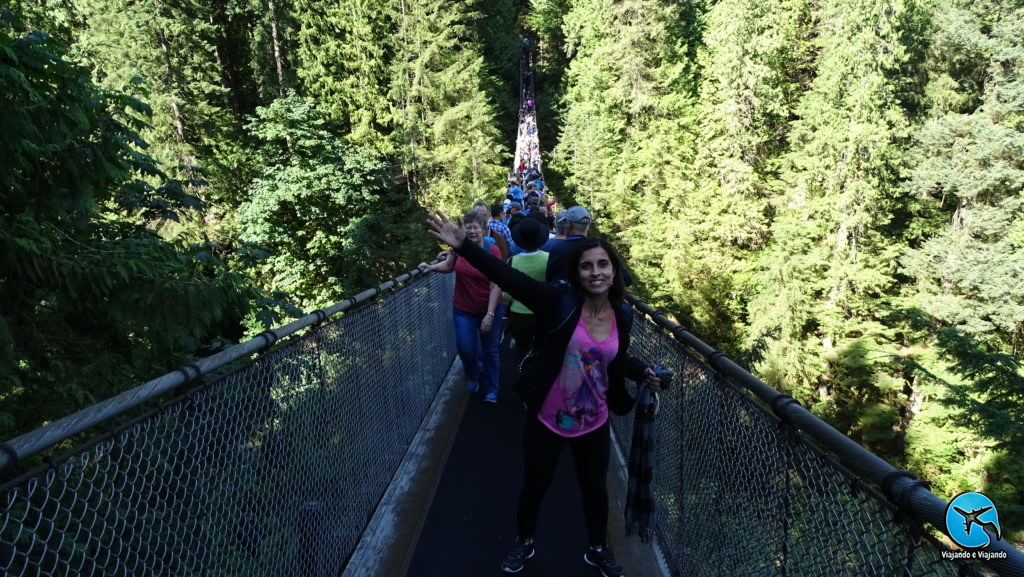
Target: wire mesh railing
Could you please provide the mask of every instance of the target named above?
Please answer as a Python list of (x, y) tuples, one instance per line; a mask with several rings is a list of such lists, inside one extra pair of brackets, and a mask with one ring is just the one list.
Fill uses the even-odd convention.
[[(676, 374), (674, 389), (662, 396), (656, 427), (654, 495), (658, 520), (657, 539), (672, 574), (678, 576), (954, 576), (979, 575), (993, 569), (1001, 575), (1021, 575), (1021, 554), (1010, 547), (1008, 559), (974, 563), (944, 559), (944, 547), (914, 519), (934, 521), (937, 507), (943, 515), (946, 504), (903, 472), (897, 471), (746, 372), (643, 303), (635, 300), (633, 304), (642, 312), (634, 326), (631, 353), (640, 358), (660, 362)], [(621, 450), (629, 451), (633, 427), (632, 416), (613, 422)], [(880, 486), (903, 499), (887, 499)]]
[[(438, 390), (454, 356), (450, 318), (453, 275), (429, 275), (356, 309), (367, 297), (348, 300), (341, 320), (319, 323), (305, 335), (273, 346), (249, 363), (69, 452), (66, 456), (0, 485), (0, 575), (99, 575), (336, 576), (351, 555)], [(1020, 575), (1020, 552), (982, 564), (943, 558), (944, 548), (915, 518), (937, 525), (935, 509), (946, 504), (907, 477), (842, 436), (637, 300), (641, 312), (634, 326), (633, 354), (663, 363), (677, 374), (675, 389), (664, 395), (657, 421), (655, 488), (658, 544), (673, 575), (911, 576), (980, 575), (991, 569), (1005, 576)], [(617, 439), (628, 452), (633, 424), (630, 417), (614, 420)], [(40, 444), (32, 439), (8, 447), (25, 448)]]
[(455, 354), (450, 322), (453, 275), (428, 275), (289, 341), (278, 343), (249, 364), (181, 396), (55, 461), (0, 486), (0, 575), (15, 577), (43, 575), (108, 576), (335, 576), (347, 561), (444, 380)]

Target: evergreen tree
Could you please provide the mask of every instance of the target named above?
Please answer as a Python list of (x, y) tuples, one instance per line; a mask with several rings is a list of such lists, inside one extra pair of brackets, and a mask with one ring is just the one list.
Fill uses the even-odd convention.
[[(563, 98), (565, 94), (565, 73), (569, 65), (569, 59), (565, 51), (566, 43), (563, 27), (564, 18), (569, 8), (569, 0), (531, 0), (528, 10), (523, 18), (524, 26), (534, 45), (535, 62), (534, 83), (538, 124), (544, 130), (541, 135), (542, 154), (553, 148), (555, 136), (561, 133), (564, 119), (561, 113)], [(562, 190), (563, 176), (556, 165), (548, 165), (545, 171), (546, 184), (557, 192)]]
[(876, 310), (894, 285), (892, 264), (898, 253), (887, 227), (904, 202), (896, 182), (907, 161), (905, 150), (910, 124), (906, 105), (920, 81), (907, 73), (915, 69), (914, 54), (904, 47), (907, 37), (914, 37), (923, 26), (922, 13), (914, 3), (831, 1), (823, 2), (815, 15), (817, 32), (814, 80), (799, 101), (790, 135), (792, 150), (785, 156), (782, 177), (785, 192), (773, 206), (778, 215), (772, 225), (772, 240), (763, 260), (764, 273), (756, 277), (758, 295), (751, 305), (752, 336), (764, 343), (765, 354), (757, 369), (767, 378), (815, 405), (817, 412), (860, 439), (881, 441), (896, 436), (902, 398), (889, 330), (877, 320)]
[(138, 135), (149, 107), (124, 93), (99, 89), (90, 82), (87, 72), (62, 59), (60, 43), (38, 31), (21, 36), (19, 25), (6, 12), (0, 20), (0, 78), (6, 88), (0, 95), (0, 179), (0, 299), (0, 397), (6, 399), (0, 412), (0, 436), (9, 437), (71, 412), (159, 374), (188, 357), (201, 344), (237, 322), (247, 309), (250, 292), (211, 255), (208, 245), (177, 247), (165, 241), (144, 226), (148, 221), (174, 219), (200, 205), (178, 182), (168, 181), (151, 158), (139, 151), (147, 145)]
[(667, 187), (677, 192), (669, 209), (671, 220), (666, 226), (665, 246), (671, 246), (659, 268), (663, 273), (662, 285), (687, 323), (724, 349), (739, 355), (747, 298), (743, 291), (754, 260), (769, 238), (771, 194), (778, 175), (778, 156), (785, 151), (788, 122), (795, 106), (799, 83), (810, 74), (800, 56), (806, 32), (800, 25), (808, 10), (804, 1), (768, 4), (743, 0), (717, 2), (703, 17), (702, 43), (698, 61), (701, 81), (693, 132), (698, 140), (687, 184)]
[(153, 126), (142, 135), (155, 147), (156, 159), (172, 170), (172, 174), (190, 179), (195, 176), (193, 169), (199, 164), (200, 154), (197, 150), (211, 132), (216, 133), (215, 123), (231, 120), (226, 114), (219, 70), (213, 57), (216, 53), (215, 30), (211, 23), (210, 7), (197, 0), (150, 0), (140, 3), (121, 0), (74, 0), (85, 27), (77, 35), (75, 49), (94, 67), (96, 83), (113, 90), (142, 82), (144, 93), (154, 110)]
[[(541, 144), (555, 146), (544, 175), (564, 205), (585, 204), (595, 216), (596, 232), (610, 236), (626, 254), (638, 282), (632, 288), (728, 352), (751, 357), (755, 371), (876, 451), (926, 476), (944, 496), (985, 487), (1012, 517), (1021, 498), (1019, 360), (1024, 328), (1022, 119), (1019, 68), (1024, 22), (1016, 0), (852, 1), (531, 0), (520, 22), (535, 43)], [(330, 5), (303, 0), (14, 0), (22, 19), (0, 37), (1, 130), (0, 314), (0, 431), (28, 428), (73, 406), (44, 404), (57, 389), (78, 406), (137, 381), (237, 325), (250, 295), (220, 260), (247, 269), (250, 281), (272, 295), (263, 305), (320, 306), (410, 266), (429, 253), (421, 206), (459, 211), (475, 198), (498, 199), (515, 122), (519, 32), (511, 0), (348, 0)], [(266, 308), (246, 320), (249, 327), (281, 320)], [(51, 29), (54, 39), (21, 30)], [(123, 93), (142, 94), (153, 110)]]
[(424, 205), (458, 210), (468, 206), (474, 198), (500, 193), (507, 170), (502, 160), (493, 107), (486, 94), (484, 61), (470, 23), (477, 17), (474, 0), (456, 2), (437, 0), (394, 0), (393, 8), (396, 13), (395, 54), (391, 64), (389, 97), (393, 107), (394, 140), (407, 189)]
[(616, 60), (624, 55), (616, 50), (615, 3), (609, 0), (571, 0), (563, 22), (567, 54), (571, 59), (566, 75), (565, 111), (563, 115), (563, 128), (551, 160), (565, 176), (567, 191), (576, 203), (585, 205), (594, 214), (598, 227), (613, 229), (610, 206), (626, 194), (619, 164), (624, 150), (628, 118), (617, 88), (622, 76)]
[(724, 232), (730, 236), (720, 239), (721, 247), (738, 246), (752, 250), (761, 249), (768, 238), (767, 203), (778, 174), (778, 157), (785, 149), (789, 117), (793, 116), (800, 83), (813, 74), (802, 60), (802, 53), (807, 50), (806, 31), (800, 26), (809, 11), (804, 0), (770, 4), (746, 0), (725, 0), (716, 4), (707, 14), (704, 49), (701, 54), (701, 143), (700, 147), (701, 187), (705, 192), (706, 212), (700, 215), (711, 235)]
[(476, 36), (480, 39), (481, 49), (486, 65), (487, 72), (484, 79), (484, 85), (490, 101), (496, 103), (498, 114), (496, 120), (501, 123), (502, 143), (514, 142), (518, 128), (518, 111), (520, 103), (517, 91), (519, 83), (519, 47), (521, 30), (517, 21), (516, 4), (513, 0), (479, 0), (480, 17), (474, 21)]
[(1020, 71), (1024, 14), (1009, 3), (994, 2), (945, 6), (936, 19), (932, 74), (928, 92), (935, 114), (916, 131), (914, 151), (919, 159), (905, 188), (919, 202), (910, 245), (898, 261), (907, 281), (896, 303), (902, 309), (918, 311), (920, 318), (906, 326), (906, 334), (915, 341), (910, 358), (921, 384), (914, 389), (922, 400), (913, 424), (918, 433), (907, 437), (907, 462), (929, 471), (945, 497), (964, 490), (977, 490), (982, 479), (986, 491), (1005, 506), (1000, 510), (1008, 519), (1023, 520), (1024, 450), (1020, 360), (1024, 322), (1024, 222), (1020, 190), (1024, 190), (1024, 115), (1021, 111), (1024, 92)]
[(300, 1), (296, 3), (294, 17), (299, 24), (298, 45), (299, 64), (298, 73), (304, 84), (304, 93), (324, 104), (334, 120), (344, 127), (351, 143), (391, 154), (395, 152), (394, 144), (389, 139), (391, 120), (390, 104), (387, 99), (388, 67), (393, 51), (392, 41), (388, 37), (394, 23), (389, 6), (385, 3), (362, 0), (349, 0), (345, 2), (331, 3)]
[(258, 91), (246, 65), (247, 54), (237, 46), (251, 44), (225, 36), (230, 32), (249, 34), (250, 26), (240, 22), (248, 13), (244, 4), (209, 3), (202, 0), (150, 0), (141, 3), (118, 0), (73, 0), (82, 24), (75, 37), (74, 53), (93, 70), (97, 84), (112, 89), (131, 87), (148, 101), (155, 112), (141, 135), (150, 145), (150, 153), (170, 176), (185, 182), (191, 192), (206, 201), (208, 210), (178, 222), (153, 222), (165, 235), (198, 241), (213, 239), (225, 247), (234, 246), (230, 236), (216, 231), (246, 194), (245, 185), (252, 171), (239, 163), (243, 149), (242, 116), (258, 103)]
[(989, 63), (979, 108), (969, 113), (952, 112), (926, 122), (917, 133), (917, 153), (922, 160), (915, 168), (907, 188), (911, 194), (937, 203), (939, 212), (932, 217), (945, 220), (944, 229), (910, 250), (902, 261), (905, 274), (917, 280), (915, 294), (907, 304), (971, 336), (988, 342), (994, 351), (1006, 351), (1019, 355), (1024, 348), (1024, 310), (1021, 242), (1024, 220), (1019, 218), (1024, 184), (1024, 117), (1020, 103), (1024, 98), (1024, 85), (1017, 69), (1024, 52), (1019, 33), (1024, 25), (1023, 13), (1017, 12), (996, 23), (989, 33), (982, 18), (957, 10), (947, 16), (951, 22), (959, 22), (958, 31), (973, 30), (973, 38), (963, 38), (968, 54), (984, 53)]

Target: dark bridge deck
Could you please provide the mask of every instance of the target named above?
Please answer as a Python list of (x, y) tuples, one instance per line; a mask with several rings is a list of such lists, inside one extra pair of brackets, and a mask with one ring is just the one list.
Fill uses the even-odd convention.
[[(496, 405), (484, 404), (480, 396), (473, 395), (466, 400), (459, 427), (415, 550), (409, 561), (407, 577), (502, 574), (498, 566), (515, 538), (515, 511), (522, 470), (520, 435), (525, 412), (510, 386), (514, 364), (513, 354), (503, 346), (502, 393)], [(564, 452), (552, 487), (545, 499), (536, 538), (537, 554), (520, 574), (574, 577), (592, 577), (601, 573), (581, 561), (587, 545), (580, 499), (570, 456)], [(627, 575), (631, 577), (651, 577), (659, 574), (649, 547), (642, 545), (636, 537), (624, 537), (622, 525), (622, 491), (616, 491), (622, 472), (613, 449), (610, 479), (611, 504), (609, 530), (611, 542)], [(469, 395), (460, 389), (459, 394), (464, 398)]]

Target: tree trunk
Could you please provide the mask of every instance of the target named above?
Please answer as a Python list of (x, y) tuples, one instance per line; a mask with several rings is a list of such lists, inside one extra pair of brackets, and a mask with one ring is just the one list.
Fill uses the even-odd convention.
[(174, 94), (175, 76), (168, 44), (162, 28), (156, 27), (156, 33), (159, 44), (164, 57), (165, 65), (165, 72), (164, 77), (165, 85), (169, 88), (168, 92), (172, 95), (170, 104), (174, 120), (175, 131), (178, 135), (181, 142), (185, 143), (185, 132), (184, 121), (178, 104)]
[(236, 66), (236, 58), (232, 48), (232, 41), (229, 35), (229, 19), (225, 12), (226, 5), (221, 3), (216, 16), (210, 15), (210, 23), (219, 31), (217, 43), (215, 50), (216, 63), (220, 72), (220, 85), (225, 90), (224, 105), (232, 109), (235, 114), (240, 115), (246, 112), (243, 108), (242, 98)]
[[(411, 105), (411, 88), (413, 81), (411, 74), (410, 64), (407, 57), (405, 72), (405, 91), (400, 97), (403, 102), (399, 103), (402, 108), (402, 114), (401, 118), (408, 142), (409, 150), (408, 160), (403, 168), (405, 172), (407, 191), (410, 198), (414, 198), (414, 170), (416, 155), (416, 141), (410, 129), (409, 112)], [(407, 37), (410, 25), (407, 12), (406, 2), (402, 0), (400, 6), (402, 18), (400, 28), (401, 34)], [(408, 37), (405, 42), (399, 43), (408, 49)]]
[(277, 77), (279, 86), (279, 96), (284, 96), (285, 91), (284, 66), (280, 44), (277, 23), (276, 10), (273, 0), (268, 0), (267, 4), (270, 17), (271, 36)]
[[(174, 127), (181, 143), (187, 144), (185, 122), (176, 96), (177, 78), (165, 33), (158, 24), (155, 29), (159, 45), (164, 57), (165, 67), (165, 84), (170, 100), (170, 107), (172, 111)], [(181, 164), (185, 166), (190, 179), (195, 177), (191, 168), (195, 165), (195, 159), (187, 148), (181, 154)], [(156, 12), (159, 15), (160, 2), (155, 0)]]

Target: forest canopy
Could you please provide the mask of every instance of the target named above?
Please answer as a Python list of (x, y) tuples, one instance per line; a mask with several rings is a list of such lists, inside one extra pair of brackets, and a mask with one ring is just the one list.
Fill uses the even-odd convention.
[(600, 232), (621, 247), (637, 277), (636, 292), (885, 459), (926, 478), (941, 497), (982, 489), (998, 503), (1009, 527), (1024, 527), (1024, 179), (1024, 10), (1013, 0), (783, 0), (775, 3), (746, 0), (405, 0), (310, 2), (303, 0), (14, 0), (0, 15), (0, 434), (14, 436), (301, 313), (330, 303), (406, 269), (436, 251), (421, 225), (425, 208), (465, 209), (475, 200), (501, 200), (515, 134), (519, 38), (525, 34), (537, 45), (537, 103), (546, 179), (563, 205), (587, 205)]

